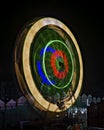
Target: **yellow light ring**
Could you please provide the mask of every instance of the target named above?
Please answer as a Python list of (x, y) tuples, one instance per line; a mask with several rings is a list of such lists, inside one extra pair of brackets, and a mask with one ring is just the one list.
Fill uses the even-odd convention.
[[(15, 47), (15, 68), (17, 76), (18, 81), (22, 91), (29, 101), (30, 102), (36, 107), (42, 110), (56, 112), (60, 112), (64, 110), (59, 108), (57, 105), (50, 102), (44, 99), (43, 97), (37, 88), (36, 83), (35, 85), (34, 80), (31, 73), (30, 62), (30, 49), (33, 39), (37, 33), (42, 28), (45, 26), (50, 25), (54, 25), (60, 28), (66, 32), (70, 37), (73, 42), (74, 45), (78, 55), (79, 65), (80, 72), (79, 77), (79, 79), (76, 91), (75, 92), (71, 98), (71, 99), (66, 102), (65, 103), (65, 110), (70, 107), (71, 107), (78, 97), (79, 93), (80, 93), (82, 84), (83, 76), (83, 67), (81, 53), (76, 40), (72, 33), (71, 32), (63, 23), (58, 20), (53, 18), (48, 17), (46, 18), (42, 18), (37, 20), (26, 26), (26, 28), (20, 34), (18, 39), (17, 37), (17, 43)], [(76, 73), (74, 73), (72, 82), (71, 86), (74, 91), (76, 77)], [(22, 55), (22, 59), (21, 57)]]
[(57, 26), (63, 29), (71, 38), (76, 48), (78, 54), (80, 69), (80, 75), (78, 85), (75, 93), (71, 99), (67, 102), (66, 107), (65, 109), (69, 108), (75, 101), (75, 98), (76, 100), (80, 92), (82, 84), (83, 76), (83, 67), (81, 53), (77, 42), (74, 36), (68, 28), (60, 21), (54, 18), (46, 17), (48, 18), (42, 18), (35, 22), (30, 28), (26, 36), (24, 41), (22, 57), (23, 63), (23, 70), (25, 79), (31, 93), (34, 98), (39, 105), (45, 110), (60, 112), (61, 111), (56, 104), (51, 103), (44, 99), (43, 97), (38, 90), (31, 74), (30, 62), (29, 57), (30, 59), (30, 49), (33, 39), (39, 30), (45, 26), (50, 25), (50, 24), (53, 25)]

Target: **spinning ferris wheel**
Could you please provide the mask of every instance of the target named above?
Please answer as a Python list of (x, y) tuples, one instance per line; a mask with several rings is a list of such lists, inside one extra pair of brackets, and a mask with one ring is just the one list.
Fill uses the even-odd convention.
[(61, 112), (66, 110), (74, 104), (80, 93), (82, 87), (83, 75), (83, 66), (81, 54), (78, 44), (74, 36), (69, 28), (63, 23), (59, 20), (51, 17), (41, 17), (43, 18), (38, 18), (26, 24), (18, 35), (15, 47), (15, 68), (16, 74), (19, 84), (20, 87), (23, 93), (31, 104), (35, 107), (41, 110), (46, 111), (57, 112)]

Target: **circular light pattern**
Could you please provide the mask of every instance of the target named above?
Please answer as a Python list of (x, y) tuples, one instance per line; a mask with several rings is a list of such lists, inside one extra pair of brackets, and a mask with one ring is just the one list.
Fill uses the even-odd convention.
[[(44, 67), (48, 65), (48, 62), (46, 65), (44, 61), (45, 57), (45, 54), (43, 55), (43, 69), (47, 78), (50, 84), (55, 87), (60, 89), (63, 88), (67, 87), (72, 79), (72, 73), (73, 69), (69, 71), (70, 73), (71, 71), (71, 75), (68, 79), (67, 77), (68, 82), (67, 85), (62, 86), (64, 81), (62, 79), (66, 77), (66, 73), (69, 77), (68, 72), (68, 66), (69, 66), (68, 63), (67, 58), (64, 52), (60, 50), (54, 50), (54, 53), (52, 53), (51, 60), (51, 64), (52, 70), (54, 74), (54, 76), (52, 76), (52, 72), (49, 74), (48, 73), (47, 75), (46, 67)], [(60, 79), (59, 80), (59, 83), (55, 81), (55, 78), (54, 80), (54, 82), (58, 85), (56, 85), (50, 81), (50, 79), (48, 77), (48, 75), (51, 75), (50, 76), (50, 78), (54, 78), (53, 77), (56, 78), (54, 77), (58, 78), (56, 80)], [(56, 46), (57, 42), (59, 45), (59, 43), (64, 45), (65, 46), (63, 42), (56, 40), (52, 41), (50, 41), (49, 44), (53, 43), (54, 41)], [(48, 47), (48, 43), (45, 48), (44, 53), (45, 53), (47, 48)], [(62, 85), (61, 86), (61, 88), (60, 88), (58, 84)], [(69, 55), (69, 59), (70, 57), (72, 55)], [(68, 51), (68, 47), (67, 50), (65, 51)], [(72, 61), (72, 56), (71, 59)], [(49, 70), (50, 72), (50, 69)]]
[(81, 53), (78, 45), (76, 40), (74, 36), (68, 27), (60, 21), (54, 18), (48, 17), (43, 17), (45, 18), (40, 18), (32, 21), (24, 26), (22, 31), (19, 34), (17, 38), (15, 50), (15, 68), (17, 77), (20, 87), (22, 91), (29, 101), (30, 102), (36, 107), (41, 110), (48, 111), (56, 112), (60, 112), (65, 110), (72, 106), (75, 102), (81, 90), (83, 78), (83, 67)]
[(52, 53), (51, 60), (51, 64), (54, 74), (57, 78), (61, 79), (65, 78), (65, 77), (68, 72), (68, 64), (66, 56), (64, 52), (60, 51), (55, 51), (53, 55)]

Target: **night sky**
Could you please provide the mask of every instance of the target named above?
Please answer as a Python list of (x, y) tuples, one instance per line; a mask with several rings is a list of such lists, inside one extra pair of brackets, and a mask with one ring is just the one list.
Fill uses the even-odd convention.
[(60, 20), (69, 27), (72, 32), (76, 38), (76, 39), (78, 43), (82, 54), (84, 71), (84, 76), (82, 89), (82, 93), (91, 94), (94, 96), (99, 97), (97, 96), (103, 97), (104, 95), (104, 56), (104, 23), (103, 16), (104, 18), (102, 3), (93, 3), (93, 4), (85, 2), (81, 3), (71, 2), (70, 1), (66, 3), (60, 2), (59, 4), (53, 1), (49, 1), (48, 3), (40, 3), (42, 2), (36, 3), (27, 2), (23, 3), (14, 1), (13, 3), (5, 3), (1, 4), (2, 9), (0, 9), (0, 14), (1, 19), (0, 30), (1, 37), (0, 38), (0, 73), (1, 81), (4, 80), (13, 80), (13, 53), (16, 39), (19, 32), (24, 25), (24, 24), (33, 19), (37, 17), (45, 16), (49, 16), (54, 17)]

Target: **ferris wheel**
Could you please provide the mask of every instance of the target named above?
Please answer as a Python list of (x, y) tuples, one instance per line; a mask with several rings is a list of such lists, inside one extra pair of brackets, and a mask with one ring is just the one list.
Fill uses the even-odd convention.
[(61, 112), (66, 110), (72, 106), (75, 102), (79, 95), (82, 87), (83, 77), (83, 65), (81, 53), (76, 39), (71, 31), (64, 23), (59, 20), (55, 18), (49, 17), (44, 17), (40, 18), (37, 18), (30, 21), (23, 27), (18, 36), (16, 41), (15, 48), (15, 70), (19, 85), (23, 93), (31, 104), (35, 107), (41, 110), (46, 111), (57, 112)]

